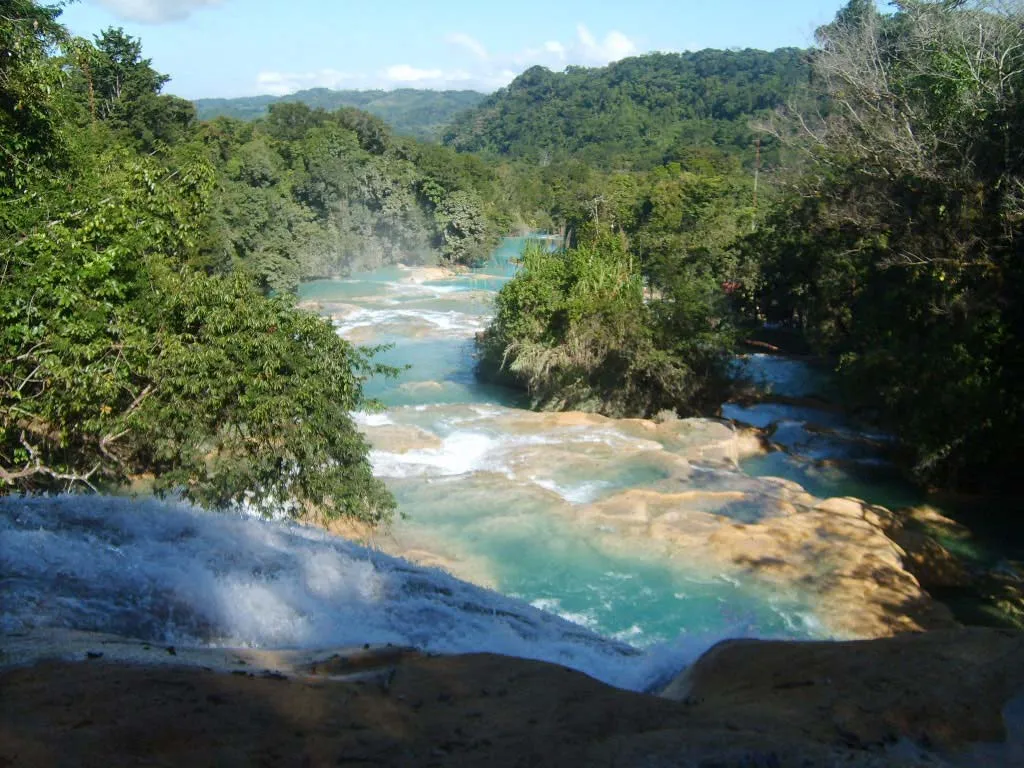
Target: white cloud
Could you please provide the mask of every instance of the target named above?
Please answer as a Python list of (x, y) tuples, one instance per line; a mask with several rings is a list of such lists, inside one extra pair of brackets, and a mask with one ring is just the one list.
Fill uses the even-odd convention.
[(470, 51), (473, 55), (482, 60), (488, 60), (488, 53), (484, 45), (474, 38), (464, 33), (451, 33), (446, 38), (447, 42), (460, 46)]
[(557, 41), (546, 41), (543, 46), (544, 51), (554, 54), (561, 59), (566, 58), (566, 47)]
[(107, 8), (120, 18), (131, 21), (156, 24), (185, 18), (195, 11), (204, 8), (220, 4), (224, 0), (94, 0), (101, 5)]
[(597, 42), (589, 30), (584, 24), (581, 23), (577, 25), (577, 35), (582, 46), (586, 50), (597, 48)]
[(306, 72), (294, 72), (264, 71), (257, 76), (255, 93), (279, 96), (310, 88), (321, 87), (336, 89), (389, 89), (411, 87), (443, 90), (448, 89), (474, 89), (484, 91), (491, 91), (510, 82), (519, 72), (508, 70), (475, 73), (460, 69), (419, 68), (406, 64), (395, 64), (373, 74), (357, 74), (328, 69)]
[(613, 30), (606, 35), (603, 41), (598, 41), (583, 23), (577, 25), (578, 46), (577, 51), (585, 63), (606, 64), (626, 57), (636, 53), (637, 48), (634, 42), (621, 32)]
[(335, 89), (349, 87), (354, 87), (353, 82), (358, 76), (332, 69), (323, 69), (315, 71), (300, 73), (288, 73), (269, 71), (261, 72), (257, 77), (257, 93), (281, 96), (300, 90), (318, 87), (322, 87)]
[(528, 47), (512, 55), (509, 60), (521, 69), (538, 64), (553, 69), (560, 70), (568, 64), (595, 66), (604, 65), (636, 53), (637, 45), (622, 32), (615, 30), (608, 32), (603, 40), (598, 40), (585, 24), (579, 23), (576, 30), (577, 35), (575, 40), (565, 43), (555, 40), (549, 40), (536, 47)]
[(560, 71), (568, 65), (604, 65), (636, 53), (638, 48), (635, 42), (618, 30), (608, 31), (602, 39), (594, 35), (583, 23), (577, 25), (575, 38), (565, 42), (552, 39), (512, 53), (499, 54), (489, 51), (476, 39), (463, 33), (451, 33), (444, 38), (446, 42), (464, 49), (473, 57), (472, 64), (459, 70), (402, 63), (390, 65), (373, 74), (349, 74), (330, 69), (301, 73), (262, 72), (257, 79), (257, 92), (282, 95), (310, 87), (385, 89), (409, 87), (437, 89), (470, 89), (489, 91), (508, 85), (515, 77), (529, 67), (539, 65)]

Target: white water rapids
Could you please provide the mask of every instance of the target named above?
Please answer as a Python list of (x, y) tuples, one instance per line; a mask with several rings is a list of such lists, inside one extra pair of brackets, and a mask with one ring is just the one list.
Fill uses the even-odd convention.
[(716, 641), (729, 636), (816, 637), (824, 633), (798, 589), (782, 589), (695, 564), (666, 540), (637, 538), (647, 521), (671, 521), (685, 529), (687, 512), (707, 528), (754, 522), (780, 513), (779, 484), (742, 472), (732, 449), (733, 427), (714, 420), (682, 421), (661, 426), (575, 414), (537, 414), (518, 408), (513, 394), (480, 384), (473, 376), (472, 335), (486, 325), (494, 293), (509, 276), (508, 261), (520, 244), (508, 241), (487, 272), (413, 280), (408, 272), (391, 267), (350, 280), (309, 283), (302, 292), (334, 318), (339, 333), (357, 343), (393, 343), (382, 361), (411, 367), (395, 382), (371, 381), (369, 393), (389, 406), (385, 413), (354, 415), (371, 440), (374, 472), (388, 483), (408, 519), (398, 521), (390, 537), (392, 549), (494, 588), (495, 592), (311, 529), (239, 516), (209, 514), (180, 505), (100, 497), (0, 498), (0, 629), (11, 633), (47, 626), (100, 631), (177, 644), (297, 648), (393, 643), (439, 652), (490, 651), (561, 663), (623, 688), (646, 689), (675, 672)]
[(641, 690), (658, 683), (707, 646), (707, 638), (646, 654), (605, 638), (547, 612), (456, 579), (440, 571), (417, 567), (311, 528), (261, 521), (242, 516), (207, 513), (180, 505), (106, 497), (68, 496), (53, 498), (7, 498), (0, 500), (0, 631), (12, 633), (48, 626), (106, 632), (171, 644), (235, 647), (313, 648), (389, 643), (443, 653), (494, 652), (547, 661), (572, 667), (617, 686)]

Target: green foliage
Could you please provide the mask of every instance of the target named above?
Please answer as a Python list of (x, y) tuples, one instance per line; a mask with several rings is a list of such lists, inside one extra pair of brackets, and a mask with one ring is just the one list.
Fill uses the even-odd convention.
[(199, 99), (195, 103), (199, 119), (204, 120), (226, 117), (242, 120), (253, 120), (266, 116), (273, 105), (285, 103), (299, 103), (314, 109), (334, 111), (344, 107), (353, 107), (379, 117), (397, 134), (427, 141), (436, 141), (444, 128), (455, 115), (476, 105), (485, 98), (484, 94), (473, 91), (439, 91), (414, 89), (378, 90), (330, 90), (323, 87), (301, 91), (281, 97), (260, 96), (224, 99), (220, 98)]
[(716, 147), (719, 152), (752, 158), (753, 135), (748, 125), (751, 118), (782, 106), (807, 81), (808, 71), (802, 50), (782, 49), (774, 52), (709, 50), (679, 54), (653, 54), (625, 59), (602, 68), (569, 67), (563, 74), (535, 66), (475, 107), (458, 116), (444, 136), (444, 142), (462, 151), (481, 152), (523, 159), (543, 165), (573, 157), (605, 169), (648, 169), (679, 159), (693, 146)]
[(469, 192), (458, 190), (444, 196), (436, 206), (434, 215), (443, 243), (443, 255), (451, 263), (473, 264), (483, 261), (487, 254), (486, 246), (489, 240), (487, 223), (483, 215), (483, 206), (479, 198)]
[(557, 252), (533, 242), (524, 251), (520, 272), (498, 293), (496, 317), (479, 341), (481, 375), (526, 389), (536, 407), (551, 409), (587, 409), (614, 416), (650, 416), (667, 408), (688, 415), (716, 407), (724, 390), (732, 340), (727, 327), (716, 314), (714, 291), (694, 282), (680, 281), (657, 300), (645, 302), (643, 277), (620, 237), (602, 236), (593, 243)]
[(819, 33), (820, 48), (815, 57), (816, 77), (838, 107), (820, 123), (806, 114), (800, 122), (801, 144), (814, 161), (791, 195), (782, 198), (766, 225), (744, 245), (745, 260), (761, 273), (753, 313), (801, 329), (821, 353), (834, 358), (850, 400), (899, 432), (917, 476), (925, 482), (988, 491), (1009, 487), (1016, 458), (1024, 453), (1024, 303), (1024, 262), (1020, 246), (1024, 216), (1024, 153), (1017, 138), (1024, 129), (1024, 50), (1019, 42), (1023, 18), (1019, 6), (905, 1), (893, 16), (881, 16), (871, 4), (855, 0)]
[[(371, 362), (372, 350), (358, 350), (341, 340), (327, 321), (296, 310), (284, 298), (266, 299), (243, 271), (220, 277), (207, 250), (215, 241), (210, 198), (218, 173), (189, 135), (158, 153), (139, 154), (143, 138), (132, 126), (153, 125), (137, 112), (146, 99), (117, 103), (132, 87), (155, 98), (163, 76), (151, 76), (135, 42), (119, 33), (101, 37), (102, 50), (86, 51), (55, 24), (56, 11), (22, 2), (0, 19), (0, 36), (16, 55), (3, 58), (4, 98), (0, 106), (6, 164), (0, 194), (0, 493), (112, 487), (148, 474), (158, 488), (215, 508), (246, 502), (260, 508), (283, 507), (297, 516), (346, 516), (377, 524), (389, 520), (395, 504), (383, 485), (372, 477), (364, 440), (348, 414), (373, 405), (363, 400), (362, 383), (367, 376), (394, 373)], [(287, 181), (291, 172), (267, 141), (236, 131), (220, 147), (242, 140), (245, 147), (231, 169), (254, 194)], [(92, 111), (75, 63), (102, 61), (105, 56), (113, 69), (93, 72), (101, 83), (122, 83), (107, 113), (76, 123)]]
[(170, 78), (157, 72), (151, 67), (151, 60), (142, 58), (141, 41), (128, 35), (120, 28), (110, 28), (96, 37), (94, 47), (80, 40), (69, 47), (69, 62), (72, 66), (73, 87), (85, 103), (91, 121), (100, 120), (123, 139), (134, 143), (139, 149), (149, 152), (164, 145), (176, 143), (188, 137), (196, 113), (190, 103), (177, 97), (159, 94)]
[(56, 22), (60, 10), (50, 6), (42, 6), (30, 0), (6, 0), (0, 22), (0, 193), (4, 198), (23, 192), (34, 176), (60, 162), (64, 150), (59, 111), (61, 106), (54, 95), (62, 80), (62, 73), (48, 61), (46, 53), (52, 47), (67, 39), (66, 31)]
[(286, 301), (262, 299), (244, 278), (224, 279), (167, 271), (156, 284), (164, 301), (151, 304), (161, 355), (148, 371), (152, 394), (129, 420), (130, 428), (146, 437), (132, 460), (156, 474), (158, 490), (182, 489), (186, 496), (208, 506), (221, 507), (246, 501), (258, 506), (284, 503), (297, 515), (315, 511), (327, 517), (342, 516), (377, 524), (389, 520), (395, 505), (382, 483), (374, 478), (366, 458), (368, 446), (348, 414), (365, 406), (360, 383), (367, 375), (390, 372), (370, 362), (371, 351), (358, 350), (339, 338), (328, 321), (294, 310)]
[(473, 264), (484, 257), (508, 222), (493, 196), (492, 173), (476, 159), (462, 157), (449, 149), (393, 137), (381, 120), (349, 108), (330, 113), (297, 103), (273, 104), (268, 118), (248, 125), (221, 118), (203, 126), (202, 135), (220, 175), (219, 208), (206, 246), (205, 263), (247, 269), (266, 291), (293, 292), (301, 279), (340, 274), (396, 262), (415, 263), (443, 261), (453, 264)]

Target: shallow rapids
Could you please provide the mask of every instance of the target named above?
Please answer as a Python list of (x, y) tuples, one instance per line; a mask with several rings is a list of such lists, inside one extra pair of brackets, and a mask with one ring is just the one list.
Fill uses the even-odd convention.
[(356, 415), (374, 448), (371, 458), (377, 475), (385, 479), (408, 518), (397, 522), (390, 536), (374, 541), (385, 549), (514, 596), (609, 637), (645, 648), (688, 638), (731, 635), (816, 637), (823, 632), (798, 591), (766, 587), (693, 559), (684, 548), (674, 555), (659, 541), (626, 534), (628, 517), (666, 512), (681, 505), (695, 513), (748, 523), (777, 512), (778, 488), (737, 470), (745, 449), (732, 427), (712, 420), (688, 420), (661, 425), (580, 414), (537, 414), (521, 409), (515, 393), (478, 382), (473, 375), (473, 335), (486, 326), (496, 292), (514, 273), (513, 261), (523, 242), (512, 238), (503, 245), (484, 269), (461, 275), (443, 275), (431, 270), (388, 268), (342, 280), (314, 282), (303, 286), (302, 297), (334, 320), (340, 335), (358, 344), (391, 344), (381, 361), (407, 367), (396, 381), (372, 381), (367, 392), (387, 405), (386, 413)]
[(333, 320), (340, 334), (358, 344), (390, 344), (381, 361), (405, 368), (396, 380), (371, 380), (367, 393), (386, 404), (383, 412), (354, 414), (371, 443), (373, 468), (395, 494), (404, 517), (366, 548), (318, 530), (235, 515), (212, 515), (180, 505), (99, 497), (0, 498), (0, 631), (58, 627), (121, 634), (164, 643), (292, 648), (391, 643), (440, 652), (497, 652), (560, 663), (621, 687), (650, 690), (722, 637), (821, 637), (842, 626), (852, 566), (899, 568), (891, 543), (862, 522), (860, 507), (817, 509), (819, 501), (793, 482), (743, 470), (758, 451), (756, 442), (727, 421), (704, 419), (665, 421), (615, 420), (584, 413), (541, 414), (522, 409), (515, 393), (479, 383), (473, 375), (473, 335), (486, 325), (495, 293), (510, 278), (521, 241), (509, 240), (484, 270), (453, 276), (440, 270), (389, 268), (352, 278), (306, 284), (301, 297)]

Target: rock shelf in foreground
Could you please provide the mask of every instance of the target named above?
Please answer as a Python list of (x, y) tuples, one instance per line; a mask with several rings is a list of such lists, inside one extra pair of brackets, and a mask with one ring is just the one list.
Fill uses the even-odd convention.
[(493, 655), (427, 656), (400, 649), (345, 649), (314, 654), (173, 649), (105, 636), (74, 633), (2, 638), (6, 668), (0, 671), (0, 764), (14, 766), (83, 765), (230, 765), (637, 766), (961, 766), (1024, 765), (1024, 634), (984, 629), (961, 629), (839, 644), (731, 640), (712, 649), (667, 689), (681, 701), (621, 691), (559, 666)]

